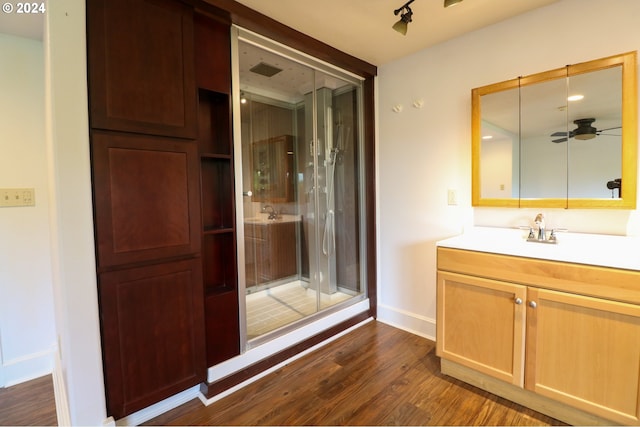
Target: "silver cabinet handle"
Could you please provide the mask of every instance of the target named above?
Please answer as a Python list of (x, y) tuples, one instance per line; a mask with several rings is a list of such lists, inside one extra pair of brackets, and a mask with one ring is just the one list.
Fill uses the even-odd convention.
[(534, 308), (538, 307), (537, 306), (537, 303), (534, 301), (530, 301), (529, 303), (529, 307)]
[(247, 197), (251, 197), (252, 195), (252, 191), (250, 190), (248, 191), (243, 191), (243, 196)]
[(521, 305), (523, 302), (524, 301), (520, 298), (516, 297), (514, 301), (516, 305)]

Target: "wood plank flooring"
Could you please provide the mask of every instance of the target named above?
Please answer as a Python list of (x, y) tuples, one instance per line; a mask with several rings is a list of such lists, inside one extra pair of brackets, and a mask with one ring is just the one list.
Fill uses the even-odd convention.
[(381, 323), (372, 321), (324, 347), (288, 365), (221, 400), (206, 407), (198, 400), (194, 400), (149, 421), (148, 425), (391, 425), (565, 425), (558, 421), (441, 374), (434, 342)]
[(57, 421), (53, 385), (51, 374), (33, 380), (10, 387), (4, 388), (0, 388), (0, 425), (5, 426), (9, 425), (14, 426), (57, 426)]

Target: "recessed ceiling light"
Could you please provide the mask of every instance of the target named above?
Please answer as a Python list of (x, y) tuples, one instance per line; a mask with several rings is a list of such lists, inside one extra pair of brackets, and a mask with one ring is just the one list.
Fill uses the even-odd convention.
[(493, 136), (491, 135), (486, 135), (481, 138), (484, 140), (488, 140), (493, 138)]
[(567, 98), (569, 102), (570, 101), (578, 101), (583, 99), (584, 97), (583, 95), (577, 94), (576, 95), (572, 95)]

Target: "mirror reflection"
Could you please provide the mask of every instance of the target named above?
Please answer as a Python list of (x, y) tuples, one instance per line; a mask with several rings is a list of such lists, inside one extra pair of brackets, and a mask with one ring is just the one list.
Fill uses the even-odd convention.
[(473, 108), (473, 206), (621, 207), (635, 208), (636, 155), (637, 145), (637, 113), (636, 52), (625, 54), (570, 66), (479, 88), (472, 90)]

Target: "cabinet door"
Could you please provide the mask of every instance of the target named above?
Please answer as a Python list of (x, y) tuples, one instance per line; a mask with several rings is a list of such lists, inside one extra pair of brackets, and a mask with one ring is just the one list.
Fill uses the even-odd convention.
[(231, 48), (230, 23), (225, 19), (218, 17), (216, 19), (197, 13), (194, 17), (195, 49), (195, 67), (197, 86), (208, 90), (226, 94), (231, 94), (231, 73), (230, 69), (231, 59)]
[(105, 375), (109, 415), (120, 418), (206, 380), (203, 292), (200, 258), (193, 259), (102, 273), (99, 277), (99, 288)]
[(199, 254), (201, 244), (199, 231), (201, 224), (199, 197), (199, 181), (197, 148), (194, 142), (149, 136), (93, 131), (92, 136), (96, 231), (99, 263), (100, 268), (150, 261), (156, 262), (160, 259)]
[(530, 288), (528, 293), (527, 334), (527, 362), (525, 387), (539, 394), (620, 423), (637, 425), (639, 417), (640, 335), (640, 307), (633, 305), (558, 292)]
[(91, 103), (91, 127), (96, 128), (136, 132), (148, 134), (196, 138), (196, 97), (194, 63), (193, 11), (189, 6), (174, 0), (87, 0), (88, 51), (89, 67), (88, 72)]
[(526, 287), (509, 283), (452, 273), (438, 272), (437, 289), (437, 330), (436, 349), (438, 356), (474, 369), (502, 380), (519, 386), (523, 386), (525, 311), (523, 302), (526, 297)]

